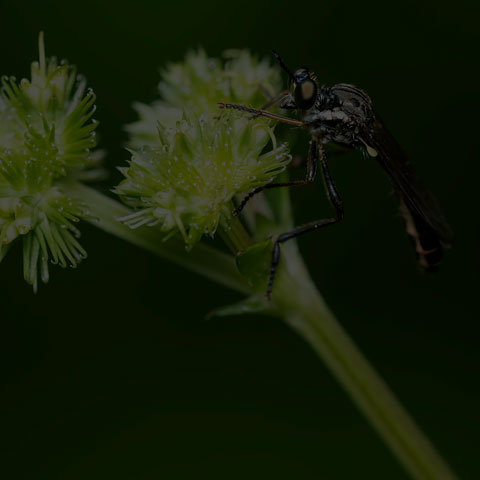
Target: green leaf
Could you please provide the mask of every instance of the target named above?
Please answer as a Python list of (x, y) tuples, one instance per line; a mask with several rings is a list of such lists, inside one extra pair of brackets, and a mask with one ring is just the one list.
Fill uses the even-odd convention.
[(267, 284), (271, 261), (272, 242), (269, 238), (268, 240), (255, 244), (249, 248), (244, 252), (236, 257), (236, 263), (240, 272), (247, 280), (250, 286), (257, 292), (266, 292)]
[(230, 316), (255, 313), (260, 313), (273, 316), (277, 316), (278, 312), (273, 308), (271, 302), (265, 299), (263, 294), (258, 293), (244, 299), (239, 302), (232, 304), (220, 307), (210, 312), (206, 317), (206, 318)]

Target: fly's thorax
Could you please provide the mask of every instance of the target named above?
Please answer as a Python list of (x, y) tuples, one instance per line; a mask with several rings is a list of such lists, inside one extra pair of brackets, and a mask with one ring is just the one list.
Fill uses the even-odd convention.
[(327, 143), (331, 141), (354, 147), (360, 146), (357, 136), (360, 132), (364, 130), (373, 117), (373, 112), (370, 99), (363, 91), (352, 85), (346, 84), (337, 84), (330, 88), (323, 88), (319, 89), (315, 106), (304, 112), (303, 120), (310, 125), (310, 134), (321, 137), (323, 143)]
[(351, 146), (356, 146), (357, 142), (356, 136), (360, 131), (362, 126), (361, 123), (364, 120), (358, 119), (356, 115), (342, 109), (338, 106), (331, 109), (326, 109), (322, 110), (316, 109), (312, 109), (304, 113), (304, 120), (309, 126), (309, 130), (312, 135), (322, 138), (322, 143), (327, 143), (331, 141)]
[(365, 92), (353, 85), (341, 83), (335, 85), (330, 89), (330, 93), (336, 97), (340, 109), (350, 116), (356, 119), (356, 123), (367, 122), (373, 115), (371, 99)]

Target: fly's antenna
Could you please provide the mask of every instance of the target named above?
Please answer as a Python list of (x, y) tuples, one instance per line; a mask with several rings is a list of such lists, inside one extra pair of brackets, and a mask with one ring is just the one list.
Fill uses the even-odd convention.
[(289, 77), (292, 81), (293, 82), (295, 81), (293, 73), (290, 70), (284, 63), (279, 54), (274, 50), (272, 50), (272, 52), (274, 56), (280, 65), (283, 70), (287, 73)]

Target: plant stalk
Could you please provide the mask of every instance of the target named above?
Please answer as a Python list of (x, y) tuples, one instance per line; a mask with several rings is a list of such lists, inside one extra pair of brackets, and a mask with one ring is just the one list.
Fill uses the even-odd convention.
[[(225, 243), (235, 256), (239, 252), (245, 251), (251, 245), (251, 241), (250, 237), (248, 233), (245, 229), (237, 216), (233, 216), (230, 221), (229, 226), (222, 226), (222, 224), (218, 230), (219, 234)], [(233, 211), (233, 205), (232, 208)]]
[[(311, 279), (299, 253), (295, 241), (282, 246), (282, 261), (284, 265), (278, 272), (272, 297), (272, 305), (283, 319), (312, 346), (354, 402), (412, 477), (417, 480), (457, 480), (456, 476), (442, 459), (428, 439), (414, 422), (384, 382), (355, 345), (323, 300)], [(132, 230), (115, 219), (128, 215), (131, 209), (89, 187), (75, 182), (66, 185), (66, 191), (89, 206), (92, 218), (86, 220), (103, 230), (234, 290), (244, 293), (251, 293), (246, 281), (237, 270), (232, 257), (213, 248), (200, 244), (188, 253), (183, 243), (174, 239), (164, 242), (160, 230), (148, 226)], [(218, 231), (234, 254), (246, 249), (251, 241), (238, 219), (234, 219), (228, 229), (222, 228)]]
[(164, 235), (159, 229), (145, 226), (133, 230), (116, 219), (131, 214), (129, 208), (94, 189), (77, 182), (70, 182), (65, 185), (65, 190), (71, 196), (83, 202), (87, 205), (91, 216), (85, 220), (99, 228), (128, 242), (145, 249), (158, 256), (203, 276), (233, 290), (243, 293), (249, 293), (250, 290), (246, 281), (237, 270), (234, 260), (231, 256), (216, 249), (202, 244), (196, 244), (191, 251), (187, 251), (183, 240), (174, 237), (164, 242)]
[(313, 283), (299, 254), (295, 244), (284, 245), (282, 256), (287, 266), (279, 271), (279, 277), (272, 298), (287, 324), (299, 333), (313, 348), (325, 363), (341, 385), (410, 475), (417, 480), (454, 480), (458, 478), (444, 461), (429, 440), (415, 423), (386, 384), (359, 350), (327, 306)]

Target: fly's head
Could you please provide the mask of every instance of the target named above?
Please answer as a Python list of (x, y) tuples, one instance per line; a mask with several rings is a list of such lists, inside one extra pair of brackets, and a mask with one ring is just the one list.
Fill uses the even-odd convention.
[(306, 68), (301, 68), (292, 73), (291, 85), (289, 93), (280, 103), (280, 107), (286, 109), (308, 110), (314, 106), (317, 100), (318, 88), (317, 84), (314, 78)]
[(307, 68), (300, 68), (293, 73), (292, 94), (297, 108), (301, 110), (308, 110), (313, 107), (316, 101), (318, 89), (316, 82), (310, 73)]
[(314, 106), (317, 100), (318, 88), (314, 75), (306, 68), (300, 68), (293, 72), (284, 64), (280, 56), (275, 52), (273, 52), (282, 69), (288, 74), (291, 86), (289, 94), (284, 98), (280, 105), (281, 108), (291, 109), (308, 110)]

